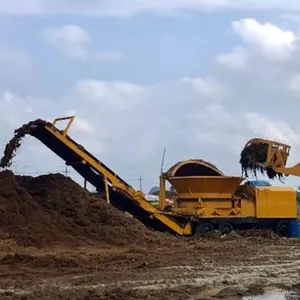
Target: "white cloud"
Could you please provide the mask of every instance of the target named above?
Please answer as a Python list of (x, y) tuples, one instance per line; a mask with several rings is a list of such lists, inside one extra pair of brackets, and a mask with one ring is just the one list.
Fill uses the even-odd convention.
[(299, 145), (300, 141), (300, 134), (293, 130), (287, 122), (281, 120), (273, 119), (269, 117), (262, 115), (258, 113), (246, 113), (245, 115), (246, 121), (250, 122), (246, 125), (251, 129), (254, 134), (259, 135), (264, 138), (281, 141), (281, 142), (290, 144)]
[(295, 74), (291, 76), (289, 83), (289, 87), (291, 91), (294, 91), (299, 92), (300, 90), (300, 74)]
[(199, 78), (193, 78), (185, 77), (181, 79), (181, 82), (185, 84), (191, 85), (194, 89), (205, 97), (213, 99), (221, 99), (226, 95), (226, 91), (225, 87), (221, 85), (218, 81), (213, 78), (205, 78), (207, 79)]
[(143, 87), (138, 85), (126, 82), (117, 82), (119, 81), (110, 82), (94, 80), (80, 80), (73, 89), (73, 93), (80, 99), (85, 103), (87, 101), (96, 103), (96, 105), (105, 105), (114, 109), (130, 110), (134, 105), (136, 105), (140, 98), (140, 95), (143, 91)]
[(56, 47), (61, 51), (68, 56), (72, 58), (76, 58), (84, 60), (88, 59), (89, 55), (88, 51), (84, 48), (86, 44), (91, 41), (89, 34), (80, 27), (75, 25), (67, 25), (61, 28), (49, 28), (45, 30), (44, 34), (47, 41), (52, 45)]
[(240, 47), (235, 47), (231, 52), (223, 54), (218, 55), (217, 58), (217, 62), (228, 67), (229, 68), (236, 70), (242, 70), (246, 68), (246, 64), (248, 56), (247, 52), (244, 48)]
[(212, 129), (214, 128), (218, 130), (219, 128), (225, 124), (229, 128), (233, 129), (236, 125), (236, 123), (232, 116), (226, 109), (224, 106), (218, 103), (212, 103), (214, 104), (209, 104), (202, 110), (196, 113), (192, 113), (191, 112), (190, 117), (207, 124), (206, 126)]
[(9, 122), (9, 130), (11, 131), (15, 129), (30, 119), (35, 119), (40, 117), (41, 115), (45, 118), (51, 121), (57, 112), (54, 101), (49, 101), (46, 99), (31, 97), (32, 96), (23, 97), (9, 90), (4, 90), (0, 95), (0, 118), (5, 124), (7, 119)]
[(296, 45), (297, 37), (292, 31), (288, 30), (284, 30), (273, 24), (267, 22), (263, 23), (259, 23), (256, 19), (246, 18), (248, 19), (242, 19), (238, 21), (234, 21), (232, 24), (233, 28), (238, 35), (247, 43), (255, 49), (261, 51), (264, 56), (268, 59), (280, 61), (289, 59), (295, 50), (297, 49)]
[(30, 56), (27, 52), (19, 48), (10, 46), (0, 46), (0, 64), (2, 71), (0, 74), (0, 88), (11, 89), (18, 92), (27, 93), (36, 88), (34, 85), (35, 79), (33, 74), (34, 72), (34, 66)]
[(156, 13), (170, 13), (170, 12), (186, 10), (192, 11), (204, 9), (279, 9), (287, 11), (298, 10), (300, 9), (299, 1), (295, 0), (280, 1), (278, 0), (268, 0), (264, 1), (254, 0), (242, 0), (238, 1), (226, 0), (170, 0), (162, 1), (156, 0), (150, 1), (128, 0), (114, 0), (106, 1), (91, 0), (87, 1), (77, 0), (29, 0), (20, 5), (20, 0), (11, 0), (9, 1), (1, 1), (0, 6), (0, 12), (10, 14), (55, 14), (59, 13), (64, 14), (97, 15), (129, 16), (134, 14), (147, 12)]
[(74, 124), (74, 129), (81, 134), (85, 135), (86, 136), (94, 136), (96, 133), (96, 128), (91, 124), (89, 120), (80, 118), (81, 117), (77, 117), (76, 120), (76, 122)]
[(60, 51), (70, 58), (85, 61), (118, 61), (123, 58), (121, 52), (94, 52), (89, 50), (89, 45), (92, 44), (92, 40), (88, 32), (82, 28), (76, 25), (66, 25), (62, 27), (51, 27), (46, 29), (43, 33), (45, 40), (50, 44), (55, 47)]

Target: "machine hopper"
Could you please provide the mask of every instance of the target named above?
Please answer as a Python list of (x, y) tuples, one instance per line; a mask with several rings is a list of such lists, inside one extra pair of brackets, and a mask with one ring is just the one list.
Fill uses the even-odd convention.
[(193, 198), (231, 198), (235, 192), (237, 188), (244, 179), (245, 178), (240, 177), (224, 176), (182, 176), (178, 177), (168, 177), (167, 179), (172, 185), (178, 193), (178, 198), (184, 199)]

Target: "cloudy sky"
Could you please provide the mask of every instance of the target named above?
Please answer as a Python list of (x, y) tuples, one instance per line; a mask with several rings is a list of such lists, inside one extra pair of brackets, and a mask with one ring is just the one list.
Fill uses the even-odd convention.
[[(292, 147), (290, 165), (300, 160), (300, 126), (299, 122), (300, 100), (300, 2), (295, 0), (286, 1), (268, 0), (264, 1), (248, 0), (167, 0), (163, 1), (113, 0), (13, 0), (7, 1), (1, 0), (0, 5), (0, 106), (1, 129), (0, 140), (2, 148), (13, 134), (13, 129), (35, 118), (51, 120), (59, 116), (75, 114), (76, 119), (70, 135), (136, 188), (139, 186), (138, 176), (143, 175), (143, 187), (146, 191), (157, 182), (163, 150), (166, 146), (165, 170), (178, 161), (193, 158), (201, 158), (216, 164), (226, 175), (240, 175), (239, 154), (247, 140), (254, 137), (263, 137), (289, 143)], [(28, 136), (15, 159), (13, 170), (19, 173), (35, 174), (64, 171), (64, 163), (40, 143)], [(296, 186), (300, 184), (300, 178), (290, 177), (285, 183)], [(82, 183), (81, 179), (70, 169), (70, 176)]]

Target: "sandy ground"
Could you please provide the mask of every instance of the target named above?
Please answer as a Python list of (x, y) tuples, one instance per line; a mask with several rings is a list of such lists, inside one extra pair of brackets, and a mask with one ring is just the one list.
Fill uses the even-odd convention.
[(18, 247), (12, 240), (2, 240), (0, 246), (0, 266), (1, 270), (0, 283), (1, 299), (151, 299), (240, 299), (244, 296), (254, 296), (277, 288), (296, 291), (300, 288), (300, 240), (279, 239), (272, 237), (242, 237), (244, 238), (222, 239), (218, 238), (182, 240), (178, 238), (172, 240), (169, 245), (158, 246), (154, 245), (146, 247), (137, 245), (126, 247), (105, 247), (90, 246), (70, 249), (58, 248), (40, 249)]

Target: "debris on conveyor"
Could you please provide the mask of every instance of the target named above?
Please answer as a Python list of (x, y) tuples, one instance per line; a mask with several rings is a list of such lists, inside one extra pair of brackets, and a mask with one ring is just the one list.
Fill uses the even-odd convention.
[(249, 177), (248, 171), (249, 172), (250, 171), (256, 178), (257, 176), (257, 171), (261, 173), (262, 175), (266, 174), (267, 175), (269, 179), (273, 179), (277, 178), (281, 181), (283, 177), (283, 174), (279, 173), (278, 173), (271, 168), (264, 168), (256, 164), (259, 163), (263, 163), (267, 161), (268, 144), (264, 143), (253, 143), (243, 149), (240, 156), (240, 163), (242, 168), (242, 172), (245, 177)]
[(40, 124), (47, 124), (47, 122), (43, 120), (39, 119), (35, 120), (23, 125), (19, 128), (14, 131), (14, 137), (9, 141), (5, 147), (4, 154), (0, 162), (0, 168), (7, 168), (11, 166), (12, 162), (12, 160), (16, 154), (16, 152), (21, 145), (21, 142), (25, 135), (30, 133), (33, 127)]

